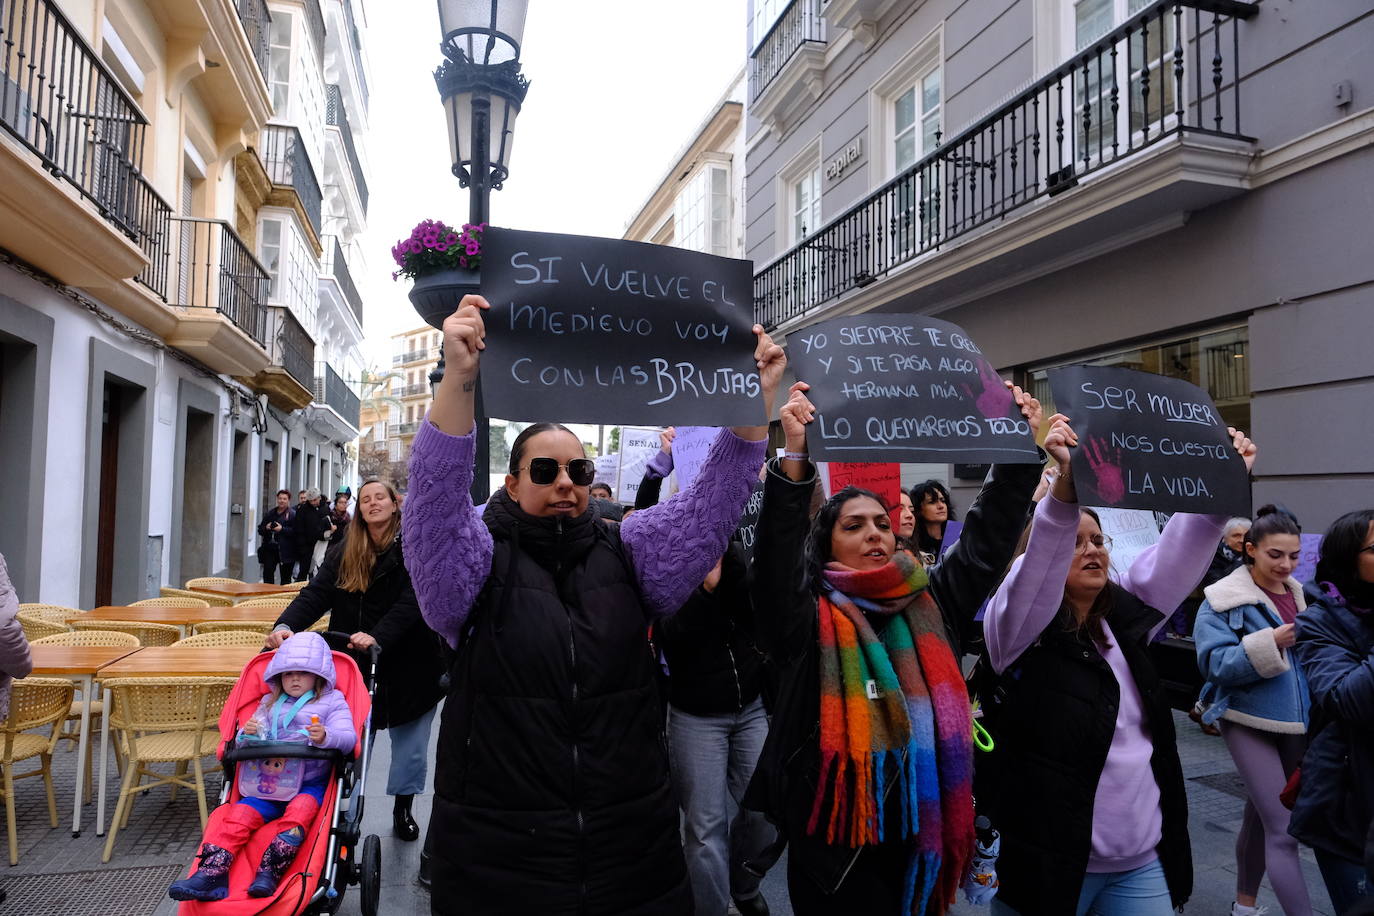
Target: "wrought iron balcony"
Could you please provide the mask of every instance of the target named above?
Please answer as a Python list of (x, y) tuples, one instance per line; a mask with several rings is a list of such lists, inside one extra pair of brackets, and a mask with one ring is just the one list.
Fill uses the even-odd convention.
[(215, 309), (265, 348), (267, 343), (267, 298), (270, 282), (268, 271), (251, 252), (226, 221), (174, 216), (170, 218), (172, 245), (176, 251), (175, 289), (169, 292), (173, 304), (180, 307)]
[(353, 59), (358, 82), (361, 89), (363, 107), (365, 112), (370, 104), (369, 89), (361, 57), (361, 41), (352, 8), (352, 0), (342, 0), (349, 35), (345, 37), (344, 43), (349, 45)]
[(401, 398), (421, 396), (427, 396), (432, 392), (429, 383), (417, 383), (400, 387), (395, 390), (395, 396)]
[(271, 15), (265, 0), (236, 0), (237, 12), (246, 34), (255, 59), (265, 79), (268, 75), (270, 44)]
[(423, 348), (395, 355), (393, 358), (393, 365), (401, 365), (409, 363), (425, 361), (429, 359), (437, 357), (437, 348)]
[(332, 367), (324, 363), (317, 363), (314, 390), (316, 403), (325, 404), (332, 408), (345, 420), (355, 428), (359, 427), (361, 406), (359, 396), (352, 391)]
[(261, 134), (263, 147), (261, 158), (270, 180), (277, 185), (288, 186), (294, 189), (317, 235), (322, 229), (322, 194), (320, 185), (313, 167), (310, 162), (300, 131), (294, 126), (269, 125), (264, 127)]
[(326, 260), (324, 266), (324, 273), (334, 278), (358, 321), (361, 326), (363, 319), (362, 309), (363, 305), (361, 296), (353, 280), (341, 246), (336, 237), (325, 236)]
[(0, 0), (0, 127), (37, 156), (47, 171), (75, 187), (107, 220), (140, 246), (153, 263), (138, 279), (161, 296), (166, 284), (158, 282), (157, 275), (166, 273), (165, 260), (165, 221), (171, 210), (139, 173), (148, 121), (86, 41), (51, 0)]
[(367, 210), (369, 195), (368, 189), (343, 101), (341, 89), (338, 85), (327, 85), (327, 104), (326, 108), (327, 124), (339, 128), (351, 171), (365, 215)]
[(749, 79), (751, 101), (757, 98), (782, 71), (797, 51), (808, 43), (825, 44), (825, 23), (814, 0), (793, 0), (766, 35), (756, 46), (750, 60)]
[(399, 437), (415, 435), (420, 427), (422, 421), (415, 421), (395, 424), (390, 428), (393, 435)]
[(288, 308), (272, 305), (268, 310), (269, 351), (274, 365), (281, 366), (304, 388), (313, 392), (315, 377), (315, 344), (310, 336)]
[(1003, 105), (946, 142), (919, 161), (754, 276), (755, 319), (770, 330), (851, 289), (865, 286), (893, 269), (935, 251), (961, 237), (1014, 215), (1029, 205), (1068, 190), (1086, 178), (1172, 136), (1188, 133), (1242, 140), (1238, 78), (1239, 20), (1254, 14), (1255, 6), (1230, 0), (1157, 0)]
[(129, 202), (131, 219), (135, 229), (134, 240), (149, 258), (149, 265), (133, 279), (154, 293), (165, 302), (167, 298), (172, 245), (171, 220), (172, 208), (140, 173), (134, 173), (131, 177)]

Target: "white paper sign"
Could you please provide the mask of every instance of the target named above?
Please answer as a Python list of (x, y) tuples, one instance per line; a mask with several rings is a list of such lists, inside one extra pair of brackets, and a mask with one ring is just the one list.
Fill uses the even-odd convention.
[(706, 459), (711, 444), (720, 432), (718, 427), (678, 426), (676, 430), (673, 446), (674, 467), (679, 491), (687, 489), (700, 470)]
[(619, 485), (616, 491), (617, 500), (628, 505), (634, 504), (647, 464), (659, 450), (661, 445), (659, 428), (654, 427), (622, 427), (620, 434), (620, 450)]
[(617, 490), (620, 461), (619, 453), (595, 457), (596, 471), (594, 483), (604, 483), (610, 485), (613, 494)]
[(1113, 539), (1110, 557), (1112, 571), (1117, 578), (1124, 574), (1135, 560), (1145, 549), (1159, 541), (1160, 533), (1153, 510), (1093, 507), (1099, 516), (1103, 533)]

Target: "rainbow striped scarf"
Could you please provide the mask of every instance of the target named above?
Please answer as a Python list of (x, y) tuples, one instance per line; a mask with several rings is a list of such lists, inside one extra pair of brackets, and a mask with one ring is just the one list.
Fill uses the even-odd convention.
[[(908, 552), (900, 551), (884, 568), (861, 572), (831, 562), (823, 574), (827, 590), (819, 600), (820, 662), (820, 768), (817, 793), (806, 832), (834, 844), (856, 847), (888, 841), (885, 805), (899, 804), (901, 837), (913, 847), (905, 878), (904, 914), (945, 913), (952, 904), (973, 849), (972, 726), (969, 701), (959, 664), (949, 644), (940, 611), (927, 590), (926, 572)], [(885, 776), (896, 781), (889, 794)]]

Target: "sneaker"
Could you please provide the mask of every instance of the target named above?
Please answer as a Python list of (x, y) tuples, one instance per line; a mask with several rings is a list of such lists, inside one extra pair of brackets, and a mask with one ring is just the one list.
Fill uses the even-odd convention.
[(733, 899), (733, 903), (740, 916), (769, 916), (769, 908), (764, 896), (760, 893), (750, 898), (744, 899)]
[(1243, 906), (1233, 901), (1231, 909), (1232, 916), (1262, 916), (1270, 911), (1268, 906)]

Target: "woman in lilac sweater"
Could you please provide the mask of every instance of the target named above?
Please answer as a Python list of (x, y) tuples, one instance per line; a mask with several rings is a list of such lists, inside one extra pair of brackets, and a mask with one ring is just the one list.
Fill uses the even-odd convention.
[[(662, 705), (646, 631), (656, 617), (676, 611), (724, 552), (765, 457), (767, 426), (722, 429), (693, 485), (666, 502), (637, 512), (618, 527), (607, 526), (588, 506), (590, 475), (579, 438), (558, 424), (536, 424), (515, 440), (507, 479), (479, 517), (468, 496), (474, 451), (473, 394), (483, 344), (485, 299), (470, 295), (444, 324), (447, 371), (411, 451), (410, 491), (402, 521), (408, 566), (425, 620), (457, 650), (440, 732), (432, 819), (432, 905), (434, 913), (689, 914), (692, 904), (678, 833), (678, 808), (669, 788)], [(786, 360), (781, 351), (757, 325), (756, 357), (767, 414)]]
[[(1146, 651), (1149, 641), (1205, 573), (1227, 517), (1175, 514), (1157, 544), (1143, 552), (1115, 583), (1109, 579), (1110, 545), (1091, 509), (1078, 507), (1069, 451), (1078, 442), (1065, 416), (1055, 415), (1044, 447), (1060, 467), (1051, 493), (1038, 504), (1025, 554), (1017, 559), (989, 605), (984, 623), (989, 660), (997, 678), (995, 690), (984, 692), (984, 713), (997, 744), (989, 766), (979, 768), (979, 807), (1001, 832), (1000, 887), (993, 909), (1002, 913), (1167, 916), (1191, 895), (1192, 875), (1185, 792), (1170, 711)], [(1248, 469), (1256, 447), (1241, 433), (1229, 430)]]

